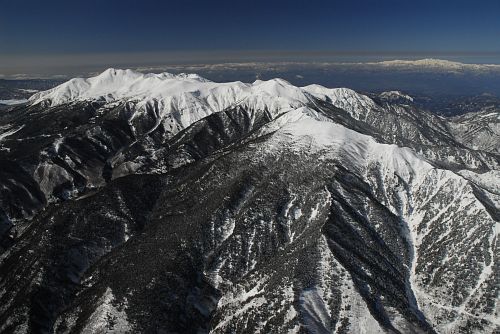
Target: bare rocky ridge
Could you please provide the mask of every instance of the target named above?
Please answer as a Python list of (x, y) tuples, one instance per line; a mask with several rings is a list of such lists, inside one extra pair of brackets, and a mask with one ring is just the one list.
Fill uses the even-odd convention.
[(88, 332), (215, 333), (361, 333), (365, 331), (401, 333), (488, 333), (500, 330), (498, 316), (498, 232), (500, 200), (498, 137), (492, 136), (499, 117), (469, 114), (458, 118), (444, 118), (389, 98), (379, 102), (347, 89), (328, 89), (316, 85), (299, 88), (279, 79), (252, 83), (215, 83), (195, 75), (147, 74), (111, 69), (92, 79), (75, 79), (31, 98), (31, 104), (11, 109), (0, 116), (0, 226), (2, 253), (0, 272), (0, 332), (84, 333)]

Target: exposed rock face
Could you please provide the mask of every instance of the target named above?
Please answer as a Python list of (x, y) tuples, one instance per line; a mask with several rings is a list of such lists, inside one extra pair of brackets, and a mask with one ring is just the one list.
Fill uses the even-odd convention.
[(478, 122), (475, 118), (446, 119), (389, 99), (378, 103), (349, 89), (327, 89), (317, 85), (298, 88), (278, 79), (265, 82), (217, 84), (195, 75), (144, 75), (129, 71), (109, 70), (92, 79), (76, 79), (32, 98), (29, 105), (13, 109), (0, 115), (0, 228), (3, 255), (0, 270), (0, 332), (87, 333), (91, 332), (212, 333), (379, 333), (491, 333), (499, 330), (498, 309), (498, 232), (500, 197), (498, 138), (485, 134), (477, 145), (464, 130), (463, 122)]

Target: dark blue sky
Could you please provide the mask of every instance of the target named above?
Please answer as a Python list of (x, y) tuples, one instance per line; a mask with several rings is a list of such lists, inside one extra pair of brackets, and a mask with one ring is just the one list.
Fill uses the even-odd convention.
[(134, 51), (244, 49), (366, 51), (467, 51), (471, 52), (500, 51), (500, 0), (447, 1), (443, 0), (364, 0), (320, 1), (316, 0), (218, 1), (173, 0), (169, 1), (137, 0), (105, 0), (65, 1), (53, 0), (1, 0), (0, 5), (0, 43), (3, 53), (53, 53)]
[(217, 1), (174, 0), (168, 1), (138, 0), (44, 0), (0, 0), (0, 57), (5, 66), (40, 55), (119, 54), (171, 51), (184, 51), (199, 53), (225, 50), (242, 51), (248, 50), (319, 51), (378, 54), (383, 53), (451, 53), (500, 53), (500, 0), (432, 0), (335, 0), (325, 1), (317, 0)]

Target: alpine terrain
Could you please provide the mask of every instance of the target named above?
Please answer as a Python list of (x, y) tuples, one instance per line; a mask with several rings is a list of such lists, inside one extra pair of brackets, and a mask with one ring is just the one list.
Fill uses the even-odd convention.
[(88, 79), (77, 78), (31, 96), (27, 103), (0, 111), (0, 333), (500, 333), (499, 300), (500, 278), (500, 110), (494, 109), (447, 118), (416, 107), (411, 96), (393, 90), (371, 98), (346, 88), (331, 89), (316, 85), (297, 87), (283, 80), (216, 83), (194, 74), (144, 74), (128, 70), (111, 69)]

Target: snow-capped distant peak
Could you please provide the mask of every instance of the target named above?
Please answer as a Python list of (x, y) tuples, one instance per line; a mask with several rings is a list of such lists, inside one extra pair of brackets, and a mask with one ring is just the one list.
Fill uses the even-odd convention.
[(393, 65), (403, 65), (426, 66), (446, 66), (448, 67), (452, 66), (453, 67), (465, 65), (463, 63), (446, 60), (440, 59), (428, 58), (424, 58), (426, 59), (410, 60), (397, 60), (383, 61), (379, 62), (380, 64)]
[(409, 70), (428, 70), (452, 72), (472, 71), (476, 72), (495, 71), (500, 71), (500, 65), (496, 64), (471, 64), (452, 61), (439, 59), (427, 58), (428, 59), (410, 60), (394, 60), (377, 62), (365, 63), (369, 65), (380, 66), (386, 68)]
[(386, 101), (390, 101), (405, 100), (412, 102), (414, 101), (413, 97), (410, 96), (401, 92), (402, 91), (385, 91), (387, 92), (383, 92), (378, 96), (382, 99)]

